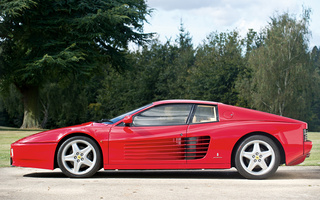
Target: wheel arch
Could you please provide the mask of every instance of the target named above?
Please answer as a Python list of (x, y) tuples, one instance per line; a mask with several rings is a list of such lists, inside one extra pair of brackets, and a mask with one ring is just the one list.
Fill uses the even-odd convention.
[(237, 141), (232, 150), (231, 159), (231, 167), (235, 167), (235, 158), (236, 152), (240, 144), (246, 139), (252, 136), (257, 135), (265, 136), (269, 138), (275, 143), (279, 150), (281, 158), (280, 159), (280, 164), (284, 164), (286, 160), (285, 156), (285, 152), (283, 147), (277, 138), (276, 138), (272, 135), (268, 133), (264, 132), (252, 132), (243, 136)]
[(57, 157), (59, 149), (64, 142), (70, 138), (77, 136), (83, 136), (91, 139), (96, 143), (99, 148), (99, 150), (101, 154), (101, 166), (100, 166), (102, 169), (104, 161), (103, 158), (104, 158), (102, 149), (101, 148), (101, 147), (95, 138), (85, 133), (78, 132), (76, 133), (72, 133), (65, 136), (60, 140), (56, 147), (54, 157), (54, 168), (59, 168), (57, 160)]

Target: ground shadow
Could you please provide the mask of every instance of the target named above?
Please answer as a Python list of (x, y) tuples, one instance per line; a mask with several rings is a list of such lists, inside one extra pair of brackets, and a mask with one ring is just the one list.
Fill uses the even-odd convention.
[(243, 179), (237, 171), (224, 170), (220, 171), (214, 171), (208, 170), (202, 171), (198, 170), (194, 171), (189, 170), (183, 171), (161, 171), (163, 170), (155, 171), (144, 171), (140, 170), (140, 171), (107, 171), (101, 171), (96, 174), (95, 177), (114, 178), (133, 178), (133, 179), (137, 178), (158, 179)]
[[(117, 171), (111, 170), (101, 170), (94, 175), (91, 179), (104, 179), (102, 178), (111, 179), (115, 179), (119, 178), (124, 179), (245, 179), (234, 169), (230, 169), (228, 170), (121, 170)], [(299, 170), (281, 170), (276, 172), (269, 180), (278, 179), (320, 179), (320, 169), (318, 170), (305, 170), (307, 171)], [(40, 172), (25, 174), (24, 177), (33, 178), (68, 178), (63, 173), (59, 171), (60, 172)]]
[[(109, 178), (136, 179), (142, 178), (153, 179), (243, 179), (238, 173), (237, 171), (233, 170), (212, 171), (207, 170), (203, 171), (197, 170), (186, 170), (182, 171), (178, 170), (121, 170), (117, 171), (111, 170), (101, 170), (94, 175), (91, 179)], [(68, 178), (61, 172), (37, 172), (35, 173), (25, 174), (24, 177), (33, 178)]]

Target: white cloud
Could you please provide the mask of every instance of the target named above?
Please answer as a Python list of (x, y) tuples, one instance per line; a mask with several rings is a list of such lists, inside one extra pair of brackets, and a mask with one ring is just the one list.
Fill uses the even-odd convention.
[(209, 0), (147, 0), (147, 5), (148, 3), (149, 7), (160, 8), (164, 10), (177, 10), (175, 9), (183, 10), (187, 10), (194, 9), (211, 6), (213, 5), (215, 1)]
[(297, 18), (301, 14), (302, 6), (313, 8), (312, 21), (310, 27), (313, 33), (313, 38), (311, 41), (311, 45), (315, 45), (314, 40), (318, 41), (318, 47), (320, 44), (319, 27), (315, 22), (319, 21), (320, 5), (320, 1), (314, 0), (306, 0), (302, 1), (298, 0), (241, 0), (165, 0), (147, 0), (149, 7), (155, 9), (149, 21), (151, 25), (145, 25), (145, 32), (155, 32), (159, 33), (161, 41), (165, 41), (169, 38), (175, 39), (178, 32), (181, 18), (187, 31), (189, 31), (194, 40), (194, 44), (198, 45), (201, 41), (205, 39), (208, 34), (214, 31), (223, 32), (237, 29), (244, 38), (245, 35), (250, 27), (256, 31), (257, 31), (266, 26), (270, 18), (277, 10), (279, 13), (288, 12), (298, 14)]

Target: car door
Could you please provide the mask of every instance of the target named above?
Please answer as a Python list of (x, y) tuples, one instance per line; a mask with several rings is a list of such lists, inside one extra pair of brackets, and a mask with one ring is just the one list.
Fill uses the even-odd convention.
[(187, 124), (188, 118), (191, 112), (192, 104), (165, 104), (152, 107), (133, 116), (133, 123), (129, 126), (125, 126), (124, 124), (120, 124), (112, 128), (109, 134), (109, 163), (112, 165), (118, 165), (118, 168), (131, 169), (141, 169), (156, 168), (160, 169), (167, 168), (180, 168), (186, 164), (185, 153), (185, 147), (184, 140), (186, 136)]
[(190, 124), (188, 128), (186, 139), (186, 157), (188, 166), (191, 167), (192, 164), (211, 163), (219, 162), (219, 159), (213, 159), (213, 157), (220, 157), (219, 153), (213, 155), (215, 147), (219, 144), (213, 142), (215, 138), (211, 138), (215, 136), (215, 126), (217, 125), (218, 119), (217, 110), (217, 106), (213, 105), (195, 105), (194, 108), (192, 119), (190, 119)]

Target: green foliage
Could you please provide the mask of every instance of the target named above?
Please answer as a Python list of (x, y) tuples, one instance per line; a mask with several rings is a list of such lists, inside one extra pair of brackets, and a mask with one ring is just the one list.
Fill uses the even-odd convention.
[(143, 44), (151, 35), (142, 33), (144, 23), (149, 12), (144, 0), (119, 0), (115, 1), (101, 0), (72, 0), (68, 1), (56, 0), (2, 0), (0, 4), (0, 76), (2, 87), (9, 87), (10, 83), (16, 86), (23, 96), (25, 112), (24, 127), (28, 127), (28, 124), (39, 125), (39, 107), (33, 106), (40, 103), (37, 95), (44, 84), (63, 81), (67, 78), (79, 81), (88, 79), (91, 74), (100, 70), (109, 63), (116, 68), (124, 68), (127, 64), (125, 58), (129, 42)]
[(11, 85), (6, 89), (8, 90), (3, 91), (0, 94), (0, 126), (19, 126), (22, 124), (23, 114), (23, 107), (21, 103), (21, 95), (13, 85)]
[(313, 67), (314, 72), (311, 76), (312, 82), (311, 93), (312, 91), (312, 96), (309, 100), (311, 104), (311, 110), (308, 116), (309, 127), (310, 127), (314, 130), (320, 130), (320, 92), (319, 94), (320, 88), (320, 49), (316, 47), (315, 46), (312, 50), (311, 55), (311, 64)]
[(156, 90), (155, 99), (178, 99), (189, 98), (191, 94), (190, 87), (189, 75), (191, 67), (194, 65), (195, 59), (195, 51), (193, 48), (192, 39), (189, 32), (186, 32), (184, 28), (182, 22), (179, 28), (180, 32), (174, 44), (172, 44), (168, 41), (161, 49), (160, 55), (161, 60), (156, 60), (160, 63), (156, 67), (162, 66), (161, 67), (158, 72), (158, 82), (156, 85)]
[[(310, 102), (312, 91), (312, 82), (311, 78), (314, 72), (309, 61), (308, 44), (308, 38), (309, 34), (308, 30), (309, 12), (311, 11), (306, 10), (303, 15), (302, 19), (298, 20), (287, 13), (271, 18), (271, 22), (262, 33), (263, 43), (257, 48), (252, 50), (249, 56), (248, 63), (250, 74), (239, 82), (242, 86), (242, 90), (245, 94), (250, 96), (247, 101), (256, 109), (276, 114), (303, 120), (306, 120), (310, 114)], [(243, 90), (244, 86), (247, 84), (249, 84), (249, 88)], [(250, 95), (246, 91), (250, 90)]]
[(115, 71), (108, 71), (105, 79), (103, 82), (103, 88), (99, 90), (97, 104), (91, 104), (91, 111), (98, 110), (99, 114), (93, 114), (96, 116), (101, 116), (101, 118), (112, 117), (156, 100), (169, 99), (180, 99), (189, 98), (218, 101), (233, 104), (237, 104), (237, 93), (235, 89), (235, 83), (239, 74), (244, 70), (244, 59), (242, 56), (242, 42), (239, 37), (237, 32), (215, 34), (211, 34), (206, 42), (196, 50), (193, 48), (192, 41), (189, 33), (185, 31), (181, 23), (180, 33), (173, 44), (168, 40), (164, 45), (155, 40), (150, 46), (145, 46), (139, 51), (132, 53), (132, 69), (122, 73)]
[(50, 128), (55, 127), (61, 127), (74, 124), (80, 123), (86, 121), (86, 114), (88, 102), (87, 93), (85, 89), (83, 84), (78, 84), (77, 82), (69, 81), (71, 82), (61, 84), (55, 83), (49, 83), (44, 85), (44, 89), (41, 92), (41, 104), (43, 113), (42, 114), (42, 127), (46, 127)]
[(235, 89), (235, 83), (239, 74), (244, 70), (244, 59), (242, 56), (242, 50), (243, 46), (238, 34), (238, 32), (234, 31), (229, 33), (211, 33), (204, 44), (198, 47), (195, 64), (192, 69), (190, 77), (192, 94), (192, 98), (222, 102), (235, 105), (238, 101), (237, 92)]
[[(42, 127), (51, 128), (110, 118), (157, 100), (168, 99), (198, 99), (214, 101), (256, 109), (308, 121), (310, 130), (320, 130), (320, 116), (320, 52), (316, 46), (310, 53), (308, 45), (309, 29), (308, 30), (309, 10), (305, 10), (301, 19), (297, 19), (293, 16), (286, 13), (272, 17), (264, 30), (259, 33), (249, 29), (246, 38), (241, 38), (237, 31), (211, 33), (198, 47), (194, 47), (190, 33), (186, 31), (181, 22), (177, 37), (161, 44), (157, 39), (144, 43), (150, 35), (142, 34), (143, 22), (150, 11), (143, 0), (91, 1), (63, 1), (17, 0), (1, 2), (1, 15), (4, 20), (0, 22), (0, 81), (3, 91), (0, 97), (0, 118), (5, 119), (6, 124), (14, 125), (21, 123), (23, 104), (19, 103), (19, 99), (26, 99), (25, 95), (29, 88), (37, 90), (40, 97), (38, 101)], [(134, 52), (127, 52), (128, 42), (138, 42), (140, 49)]]
[(131, 56), (127, 58), (131, 65), (131, 68), (124, 72), (119, 72), (115, 70), (109, 70), (105, 72), (105, 78), (103, 82), (103, 86), (98, 92), (97, 103), (90, 104), (90, 113), (97, 118), (110, 118), (154, 101), (163, 99), (186, 98), (191, 95), (188, 93), (189, 83), (189, 75), (190, 69), (193, 65), (195, 56), (194, 55), (195, 51), (193, 48), (190, 35), (187, 31), (186, 33), (181, 23), (180, 34), (173, 45), (169, 40), (164, 45), (155, 40), (148, 46), (144, 46), (141, 50), (131, 53)]

